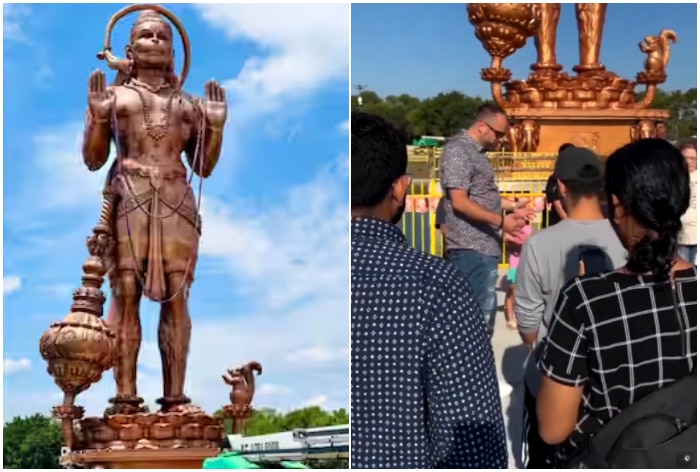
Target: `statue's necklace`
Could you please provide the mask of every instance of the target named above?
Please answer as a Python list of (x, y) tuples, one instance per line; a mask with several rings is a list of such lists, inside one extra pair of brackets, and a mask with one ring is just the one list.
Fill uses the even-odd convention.
[(156, 143), (168, 135), (171, 115), (171, 110), (174, 97), (177, 94), (177, 90), (172, 90), (166, 103), (162, 108), (164, 115), (164, 117), (159, 124), (155, 124), (152, 122), (150, 113), (151, 109), (149, 102), (139, 88), (140, 84), (126, 84), (125, 86), (135, 91), (139, 97), (142, 105), (143, 115), (146, 129), (145, 131), (148, 136), (152, 138)]
[(134, 85), (146, 89), (155, 94), (160, 94), (161, 91), (172, 88), (171, 83), (165, 82), (158, 86), (153, 86), (147, 83), (142, 81), (135, 78), (133, 78), (129, 81)]

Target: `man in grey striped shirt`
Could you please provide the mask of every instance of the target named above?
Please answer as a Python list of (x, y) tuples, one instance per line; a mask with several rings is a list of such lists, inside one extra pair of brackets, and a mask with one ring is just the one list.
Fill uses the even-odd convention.
[(476, 301), (480, 306), (489, 334), (493, 333), (497, 304), (495, 288), (498, 277), (498, 265), (501, 254), (501, 232), (516, 235), (525, 224), (526, 220), (534, 217), (534, 212), (525, 207), (527, 202), (518, 203), (501, 197), (495, 179), (495, 172), (488, 159), (487, 152), (495, 148), (496, 144), (504, 138), (509, 126), (506, 114), (499, 106), (484, 103), (478, 110), (476, 120), (469, 129), (464, 130), (449, 140), (443, 150), (440, 173), (441, 185), (445, 193), (446, 224), (450, 227), (446, 239), (446, 255), (467, 277)]

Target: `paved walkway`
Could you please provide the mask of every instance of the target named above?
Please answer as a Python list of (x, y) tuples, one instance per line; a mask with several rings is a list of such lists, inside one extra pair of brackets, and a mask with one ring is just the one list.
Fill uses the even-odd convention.
[(501, 276), (497, 289), (499, 310), (498, 311), (494, 336), (492, 340), (498, 373), (500, 391), (508, 441), (509, 455), (509, 468), (520, 468), (519, 459), (520, 455), (519, 451), (522, 425), (523, 381), (523, 367), (527, 354), (527, 349), (523, 344), (517, 332), (509, 330), (506, 325), (503, 307), (505, 299), (505, 270), (500, 270)]

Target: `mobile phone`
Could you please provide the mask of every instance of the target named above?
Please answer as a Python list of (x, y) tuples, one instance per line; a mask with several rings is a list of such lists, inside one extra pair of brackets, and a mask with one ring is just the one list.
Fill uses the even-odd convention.
[(579, 275), (584, 275), (597, 274), (613, 270), (610, 266), (609, 260), (605, 252), (601, 249), (597, 247), (586, 247), (580, 249), (579, 256), (579, 264), (580, 268)]

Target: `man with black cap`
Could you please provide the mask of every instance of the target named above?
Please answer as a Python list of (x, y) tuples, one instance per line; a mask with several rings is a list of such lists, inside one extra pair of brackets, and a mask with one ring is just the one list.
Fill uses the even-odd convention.
[[(549, 177), (545, 186), (545, 192), (548, 209), (545, 211), (543, 221), (542, 228), (552, 226), (567, 217), (565, 208), (558, 187), (556, 176), (553, 174)], [(564, 143), (559, 147), (557, 155), (561, 154), (565, 150), (575, 146), (570, 143)]]
[(536, 366), (541, 341), (546, 334), (560, 290), (570, 280), (580, 274), (580, 253), (592, 248), (602, 250), (604, 263), (594, 271), (612, 270), (625, 265), (626, 253), (610, 223), (601, 212), (600, 193), (603, 181), (603, 164), (598, 156), (587, 148), (571, 147), (562, 152), (557, 159), (554, 172), (559, 190), (567, 208), (568, 218), (533, 235), (524, 245), (518, 269), (518, 280), (515, 297), (515, 313), (521, 338), (532, 349), (525, 368), (525, 403), (523, 437), (523, 463), (528, 468), (547, 468), (550, 448), (539, 437), (536, 420), (536, 401), (541, 375)]

